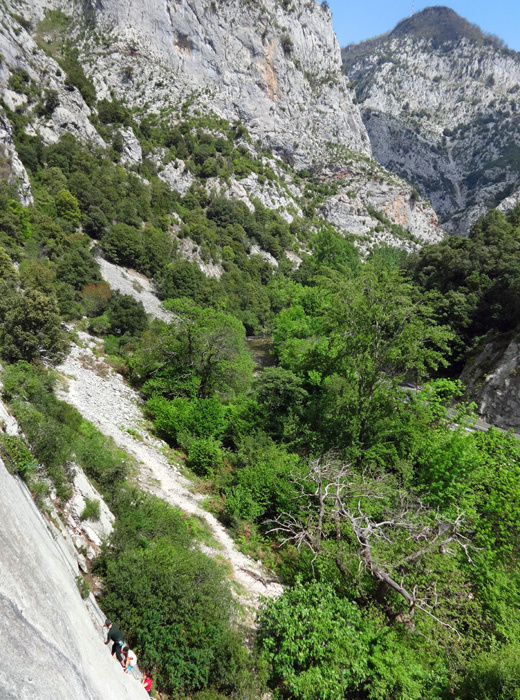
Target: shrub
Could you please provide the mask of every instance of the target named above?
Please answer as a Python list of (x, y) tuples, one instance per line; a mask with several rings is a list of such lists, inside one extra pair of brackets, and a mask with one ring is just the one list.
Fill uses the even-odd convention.
[(89, 249), (82, 246), (75, 245), (67, 251), (59, 262), (57, 268), (57, 276), (60, 281), (65, 282), (72, 286), (75, 290), (80, 290), (91, 283), (95, 283), (101, 280), (99, 265), (93, 257)]
[(156, 430), (173, 444), (179, 444), (179, 438), (184, 432), (199, 438), (218, 438), (223, 434), (227, 426), (227, 422), (224, 408), (216, 398), (192, 400), (185, 398), (176, 398), (170, 401), (162, 397), (154, 397), (147, 402), (147, 408), (155, 418), (154, 422)]
[(331, 585), (313, 582), (304, 586), (300, 581), (279, 598), (266, 603), (260, 615), (259, 643), (271, 666), (271, 684), (283, 690), (283, 696), (300, 700), (324, 700), (328, 698), (347, 697), (361, 686), (369, 674), (369, 649), (370, 631), (364, 628), (362, 612), (356, 604), (338, 597)]
[(520, 673), (517, 662), (519, 650), (517, 646), (509, 645), (492, 651), (482, 653), (469, 664), (466, 675), (458, 696), (463, 700), (472, 700), (476, 697), (480, 700), (515, 700), (520, 697)]
[(136, 227), (123, 223), (117, 223), (102, 237), (102, 246), (108, 260), (118, 264), (129, 266), (135, 266), (141, 255), (143, 246), (141, 233)]
[(0, 336), (1, 356), (10, 363), (21, 359), (30, 361), (44, 357), (52, 361), (58, 361), (64, 356), (67, 346), (66, 338), (61, 326), (61, 321), (56, 298), (45, 294), (35, 289), (28, 289), (25, 294), (14, 292), (0, 301)]
[(85, 506), (80, 516), (81, 521), (86, 520), (98, 521), (100, 518), (100, 504), (99, 500), (91, 499), (87, 497), (85, 499)]
[(8, 87), (12, 90), (20, 94), (27, 94), (30, 86), (31, 80), (29, 75), (26, 70), (21, 69), (13, 72), (9, 78), (8, 83)]
[(288, 34), (283, 34), (280, 41), (285, 56), (287, 57), (291, 55), (294, 47), (294, 45), (291, 39)]
[(65, 81), (65, 85), (70, 89), (77, 88), (81, 94), (86, 103), (91, 107), (95, 104), (96, 98), (96, 93), (93, 81), (85, 75), (83, 68), (79, 62), (76, 54), (69, 52), (66, 58), (60, 64), (67, 74)]
[(74, 224), (78, 225), (81, 215), (77, 199), (66, 189), (64, 189), (59, 191), (55, 198), (56, 209), (59, 216), (70, 221)]
[(83, 287), (82, 292), (83, 307), (87, 316), (94, 317), (101, 315), (106, 309), (112, 295), (112, 292), (108, 283), (103, 281), (95, 284), (89, 284)]
[(83, 576), (79, 574), (75, 579), (78, 590), (83, 600), (85, 600), (89, 597), (90, 593), (90, 587), (89, 583)]
[(224, 460), (224, 454), (218, 441), (211, 438), (200, 438), (190, 442), (188, 450), (187, 466), (200, 476), (206, 476), (219, 471), (223, 464)]
[(37, 465), (33, 456), (21, 438), (17, 436), (13, 436), (4, 434), (0, 434), (0, 446), (4, 449), (0, 449), (0, 458), (5, 462), (7, 458), (5, 452), (13, 464), (15, 469), (22, 477), (26, 482), (36, 471)]
[(117, 336), (125, 334), (136, 335), (144, 331), (148, 324), (146, 313), (142, 302), (135, 300), (131, 295), (124, 295), (116, 291), (112, 296), (108, 304), (106, 313), (110, 324), (109, 329), (110, 333)]
[(98, 114), (99, 118), (103, 124), (121, 124), (128, 125), (131, 121), (131, 114), (129, 110), (117, 100), (110, 101), (103, 99), (98, 104)]
[(197, 551), (187, 550), (171, 543), (165, 538), (160, 538), (146, 546), (128, 547), (120, 553), (110, 553), (106, 563), (105, 590), (101, 599), (104, 611), (120, 621), (122, 628), (128, 631), (128, 643), (140, 650), (140, 661), (145, 668), (155, 668), (157, 684), (167, 693), (177, 697), (212, 686), (229, 694), (236, 690), (236, 682), (245, 666), (248, 654), (243, 642), (231, 626), (234, 610), (233, 599), (222, 568), (214, 561)]
[(77, 462), (81, 465), (85, 472), (111, 501), (124, 485), (127, 471), (127, 454), (117, 448), (98, 430), (87, 421), (82, 421), (79, 431), (80, 439), (76, 440), (75, 449), (75, 455)]

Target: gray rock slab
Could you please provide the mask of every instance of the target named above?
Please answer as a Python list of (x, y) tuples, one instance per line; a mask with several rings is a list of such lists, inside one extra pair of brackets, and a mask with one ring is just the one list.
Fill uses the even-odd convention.
[(26, 489), (0, 462), (0, 635), (2, 654), (0, 669), (0, 699), (5, 700), (120, 700), (145, 700), (147, 694), (135, 679), (127, 677), (103, 644), (101, 630), (92, 620), (78, 592), (70, 563), (60, 548), (59, 535), (54, 539)]

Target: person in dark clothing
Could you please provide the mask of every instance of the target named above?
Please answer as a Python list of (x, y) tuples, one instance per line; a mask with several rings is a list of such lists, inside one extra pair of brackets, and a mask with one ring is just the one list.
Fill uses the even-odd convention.
[(104, 625), (108, 630), (107, 640), (104, 645), (108, 645), (111, 640), (113, 642), (112, 649), (112, 656), (117, 658), (123, 668), (124, 668), (124, 661), (122, 653), (122, 649), (124, 642), (124, 636), (118, 627), (107, 618)]

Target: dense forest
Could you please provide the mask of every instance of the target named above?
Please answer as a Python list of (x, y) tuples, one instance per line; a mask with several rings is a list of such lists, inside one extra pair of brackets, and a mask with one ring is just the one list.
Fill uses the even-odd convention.
[[(412, 254), (381, 246), (362, 258), (355, 245), (317, 217), (314, 208), (328, 186), (315, 182), (310, 173), (294, 174), (306, 182), (305, 216), (290, 223), (258, 202), (253, 210), (207, 189), (207, 178), (256, 173), (263, 178), (276, 178), (243, 126), (208, 117), (190, 118), (171, 128), (156, 117), (136, 117), (119, 102), (99, 102), (96, 126), (112, 146), (107, 152), (80, 144), (69, 134), (50, 147), (24, 131), (24, 112), (10, 113), (17, 147), (31, 177), (35, 204), (23, 208), (13, 187), (3, 184), (0, 191), (0, 347), (3, 393), (23, 431), (24, 439), (1, 437), (4, 445), (43, 507), (51, 485), (63, 503), (70, 497), (72, 462), (80, 463), (117, 515), (114, 533), (93, 566), (104, 581), (102, 608), (121, 623), (144, 668), (153, 673), (159, 690), (172, 698), (261, 698), (266, 691), (283, 700), (512, 699), (520, 693), (520, 583), (518, 569), (520, 522), (520, 445), (512, 433), (472, 431), (473, 411), (456, 376), (484, 339), (514, 333), (520, 319), (520, 207), (507, 216), (493, 210), (476, 224), (469, 239), (453, 237)], [(104, 338), (105, 360), (140, 390), (157, 434), (182, 453), (187, 468), (207, 485), (210, 507), (246, 552), (262, 560), (286, 587), (283, 596), (263, 604), (255, 636), (244, 626), (223, 567), (195, 547), (209, 535), (198, 523), (129, 483), (129, 458), (53, 392), (57, 379), (54, 369), (82, 329)], [(158, 294), (173, 315), (171, 324), (148, 318), (140, 301), (113, 291), (101, 278), (97, 256), (152, 277)], [(145, 154), (154, 147), (164, 148), (171, 158), (184, 158), (197, 180), (185, 196), (170, 190)], [(145, 159), (134, 171), (121, 165), (120, 125), (132, 124), (144, 147)], [(221, 279), (205, 277), (198, 264), (183, 259), (178, 246), (183, 237), (198, 243), (204, 260), (222, 265)], [(253, 333), (269, 336), (273, 365), (256, 368), (244, 339)], [(279, 262), (277, 268), (250, 250), (256, 244)], [(298, 268), (285, 255), (293, 249), (304, 258)], [(45, 95), (40, 109), (51, 109), (52, 95)], [(31, 89), (19, 75), (19, 90)]]

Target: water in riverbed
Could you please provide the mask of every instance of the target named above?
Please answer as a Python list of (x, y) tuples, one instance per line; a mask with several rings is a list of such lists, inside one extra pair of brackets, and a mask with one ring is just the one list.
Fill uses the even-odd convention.
[(272, 345), (272, 336), (250, 336), (246, 338), (246, 343), (251, 353), (252, 358), (255, 365), (255, 371), (257, 372), (267, 367), (276, 365), (276, 361), (274, 357), (271, 353)]

